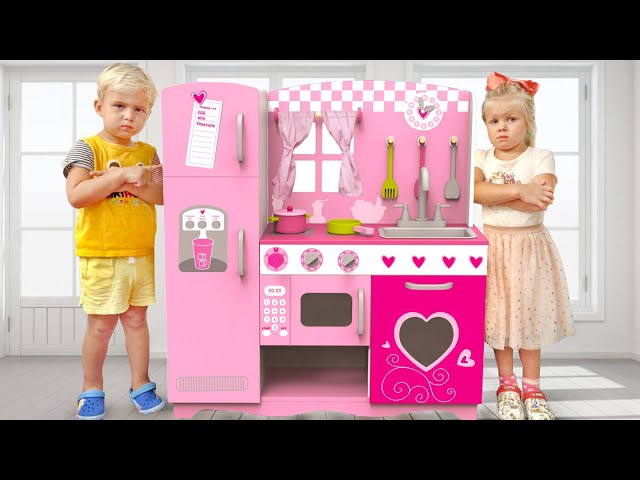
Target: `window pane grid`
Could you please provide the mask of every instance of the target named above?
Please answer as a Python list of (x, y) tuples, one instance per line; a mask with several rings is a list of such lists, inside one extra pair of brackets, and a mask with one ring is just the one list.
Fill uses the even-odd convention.
[[(21, 90), (22, 97), (21, 124), (21, 184), (21, 210), (21, 297), (77, 297), (79, 293), (79, 274), (73, 234), (75, 227), (76, 210), (67, 203), (64, 191), (64, 181), (59, 168), (60, 161), (68, 152), (68, 148), (62, 149), (42, 136), (40, 144), (33, 132), (34, 117), (37, 113), (28, 97), (35, 93), (36, 99), (43, 99), (47, 102), (60, 102), (52, 97), (63, 96), (69, 110), (50, 109), (50, 111), (61, 113), (62, 117), (49, 115), (49, 121), (58, 125), (57, 129), (68, 133), (62, 136), (70, 148), (77, 138), (92, 134), (100, 128), (101, 120), (93, 111), (93, 99), (96, 95), (94, 82), (23, 82)], [(55, 190), (49, 193), (58, 197), (54, 202), (38, 202), (36, 192), (42, 192), (47, 186), (35, 184), (34, 170), (39, 171), (50, 170), (40, 177), (57, 179), (47, 184)], [(82, 116), (85, 130), (81, 135), (78, 121)], [(80, 105), (77, 96), (82, 95), (84, 105)], [(58, 251), (58, 255), (48, 255), (52, 251)], [(66, 225), (50, 224), (63, 221)], [(83, 87), (82, 92), (77, 88), (80, 83)], [(57, 205), (56, 212), (48, 212)], [(63, 247), (62, 243), (68, 243), (68, 248)]]

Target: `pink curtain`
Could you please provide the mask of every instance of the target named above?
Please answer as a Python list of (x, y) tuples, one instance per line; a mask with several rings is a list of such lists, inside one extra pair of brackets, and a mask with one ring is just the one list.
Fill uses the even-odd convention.
[(350, 146), (354, 133), (354, 128), (357, 116), (357, 112), (333, 112), (321, 111), (325, 126), (342, 151), (342, 160), (339, 183), (339, 193), (347, 196), (360, 197), (362, 192), (362, 183), (353, 156), (350, 151)]
[(310, 132), (314, 117), (315, 112), (310, 111), (304, 112), (284, 112), (280, 111), (278, 116), (279, 120), (277, 124), (279, 131), (284, 142), (283, 156), (280, 163), (277, 174), (272, 180), (273, 187), (273, 197), (278, 199), (285, 200), (289, 198), (291, 194), (295, 180), (296, 172), (295, 163), (293, 159), (293, 151), (298, 146), (306, 139)]

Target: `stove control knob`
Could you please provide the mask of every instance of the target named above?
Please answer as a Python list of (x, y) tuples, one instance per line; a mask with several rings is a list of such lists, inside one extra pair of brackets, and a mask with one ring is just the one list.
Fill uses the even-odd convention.
[(314, 248), (310, 248), (305, 250), (302, 254), (300, 258), (301, 263), (304, 269), (308, 271), (314, 271), (320, 268), (323, 262), (323, 257), (320, 251)]
[(338, 259), (339, 265), (343, 271), (350, 272), (356, 269), (359, 263), (359, 259), (356, 253), (350, 250), (346, 250), (341, 253)]
[(288, 262), (288, 256), (284, 249), (277, 247), (275, 247), (268, 250), (265, 254), (263, 259), (265, 265), (269, 270), (278, 272), (283, 270), (287, 266)]
[(314, 252), (310, 252), (305, 255), (304, 260), (305, 265), (312, 267), (314, 266), (318, 263), (319, 259), (318, 254)]
[(343, 256), (341, 260), (341, 264), (346, 268), (353, 268), (354, 265), (355, 267), (356, 260), (354, 255), (350, 254), (347, 254)]

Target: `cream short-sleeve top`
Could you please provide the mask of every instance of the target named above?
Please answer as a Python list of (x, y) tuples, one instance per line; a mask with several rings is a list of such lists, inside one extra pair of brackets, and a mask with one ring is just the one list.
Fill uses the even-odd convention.
[[(474, 165), (482, 170), (484, 174), (485, 181), (497, 184), (530, 184), (535, 176), (545, 173), (555, 174), (555, 161), (552, 151), (528, 147), (520, 156), (512, 160), (500, 160), (495, 157), (494, 148), (487, 150), (478, 149), (476, 152)], [(544, 212), (523, 212), (507, 207), (496, 205), (483, 205), (483, 224), (488, 225), (506, 227), (520, 227), (536, 225), (542, 223), (544, 219)]]

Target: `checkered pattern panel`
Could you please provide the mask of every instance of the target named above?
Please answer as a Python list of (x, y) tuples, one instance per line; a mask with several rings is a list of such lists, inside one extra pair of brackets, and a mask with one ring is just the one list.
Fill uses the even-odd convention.
[(411, 82), (379, 81), (367, 80), (363, 81), (342, 81), (318, 83), (299, 86), (268, 92), (268, 109), (273, 112), (276, 107), (282, 111), (356, 111), (359, 107), (364, 112), (406, 112), (408, 102), (417, 102), (420, 97), (426, 100), (425, 104), (431, 100), (438, 105), (438, 109), (442, 112), (469, 112), (470, 92), (441, 86)]

